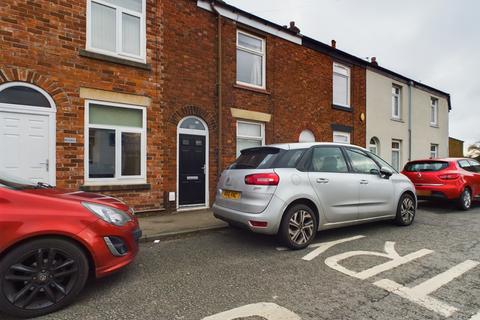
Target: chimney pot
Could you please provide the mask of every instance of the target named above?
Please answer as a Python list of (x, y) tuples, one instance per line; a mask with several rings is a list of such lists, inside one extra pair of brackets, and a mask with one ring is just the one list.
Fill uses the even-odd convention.
[(331, 46), (332, 48), (336, 48), (336, 40), (331, 40)]
[(378, 63), (376, 57), (372, 57), (371, 60), (371, 64), (375, 66), (378, 66)]
[(291, 21), (290, 24), (291, 25), (287, 28), (291, 31), (298, 34), (300, 33), (300, 29), (295, 25), (295, 21)]

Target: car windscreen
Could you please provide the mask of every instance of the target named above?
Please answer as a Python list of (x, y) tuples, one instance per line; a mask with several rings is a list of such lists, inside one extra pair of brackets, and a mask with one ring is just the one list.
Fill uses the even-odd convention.
[(273, 163), (278, 156), (280, 154), (281, 150), (277, 148), (263, 147), (258, 148), (253, 148), (242, 150), (241, 154), (238, 158), (229, 168), (230, 170), (241, 169), (262, 169), (271, 168)]
[(404, 170), (408, 172), (433, 172), (440, 171), (448, 167), (449, 163), (448, 162), (440, 161), (425, 161), (421, 162), (413, 162), (409, 163), (406, 165)]

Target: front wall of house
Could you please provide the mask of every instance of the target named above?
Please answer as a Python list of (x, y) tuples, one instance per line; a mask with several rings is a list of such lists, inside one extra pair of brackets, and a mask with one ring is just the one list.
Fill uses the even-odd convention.
[[(408, 111), (409, 89), (407, 84), (367, 69), (367, 146), (372, 138), (376, 137), (380, 143), (380, 156), (390, 163), (392, 162), (392, 140), (401, 141), (401, 149), (400, 170), (409, 159)], [(412, 160), (430, 158), (430, 150), (431, 144), (438, 144), (438, 157), (448, 157), (448, 103), (446, 99), (417, 88), (413, 86), (412, 91)], [(401, 89), (401, 119), (392, 119), (392, 88), (393, 84)], [(430, 126), (430, 109), (431, 97), (439, 98), (438, 127)]]
[(108, 97), (108, 92), (130, 94), (146, 98), (152, 102), (146, 107), (148, 132), (147, 145), (146, 182), (149, 186), (147, 190), (137, 191), (132, 188), (121, 191), (104, 191), (107, 194), (119, 197), (138, 209), (160, 208), (163, 201), (163, 176), (160, 168), (162, 147), (160, 142), (162, 137), (161, 130), (162, 115), (159, 102), (161, 95), (161, 79), (156, 56), (156, 37), (161, 31), (158, 17), (159, 11), (152, 9), (155, 1), (147, 0), (147, 61), (151, 68), (147, 70), (80, 56), (80, 51), (86, 48), (86, 1), (50, 1), (46, 0), (30, 1), (22, 0), (18, 1), (6, 0), (1, 2), (0, 33), (0, 85), (13, 81), (30, 83), (46, 91), (53, 99), (57, 108), (56, 119), (56, 144), (55, 148), (56, 160), (56, 183), (58, 187), (74, 190), (85, 185), (85, 150), (84, 146), (85, 124), (85, 99), (80, 97), (80, 87), (107, 90), (103, 97)]

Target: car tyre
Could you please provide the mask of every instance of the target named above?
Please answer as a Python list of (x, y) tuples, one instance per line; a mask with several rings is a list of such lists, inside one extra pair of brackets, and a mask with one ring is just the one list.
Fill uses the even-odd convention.
[(472, 194), (469, 188), (465, 188), (462, 193), (458, 201), (458, 205), (459, 209), (466, 211), (470, 209), (472, 204)]
[(402, 226), (408, 226), (412, 224), (415, 218), (416, 212), (416, 204), (414, 196), (408, 193), (404, 193), (401, 197), (398, 204), (397, 209), (396, 216), (394, 221), (397, 225)]
[(300, 204), (290, 207), (284, 215), (281, 224), (278, 235), (280, 241), (289, 248), (295, 250), (305, 249), (314, 239), (316, 235), (318, 227), (318, 222), (314, 212), (309, 206)]
[(0, 310), (15, 317), (26, 318), (36, 317), (47, 314), (62, 308), (71, 303), (84, 287), (89, 274), (89, 265), (88, 260), (84, 252), (80, 247), (69, 241), (55, 238), (46, 238), (27, 242), (16, 247), (7, 253), (0, 261)]

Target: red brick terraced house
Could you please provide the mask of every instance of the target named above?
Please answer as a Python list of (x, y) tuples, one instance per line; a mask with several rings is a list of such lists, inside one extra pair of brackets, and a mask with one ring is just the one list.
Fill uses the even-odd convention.
[(233, 7), (222, 1), (184, 0), (126, 0), (121, 2), (109, 0), (51, 1), (7, 0), (0, 3), (0, 164), (0, 170), (36, 181), (44, 181), (73, 191), (79, 189), (98, 192), (124, 199), (138, 211), (195, 209), (209, 207), (214, 200), (216, 182), (220, 171), (233, 161), (243, 148), (274, 143), (304, 141), (338, 141), (365, 146), (366, 70), (368, 62), (302, 35), (293, 23), (288, 29)]

